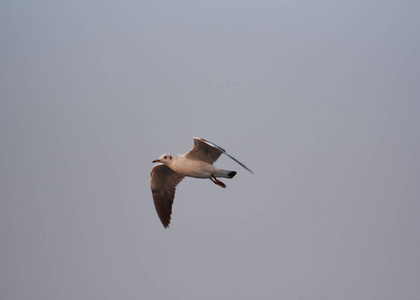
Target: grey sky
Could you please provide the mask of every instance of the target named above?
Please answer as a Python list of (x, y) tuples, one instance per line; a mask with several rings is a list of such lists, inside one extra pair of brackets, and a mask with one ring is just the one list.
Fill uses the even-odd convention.
[[(67, 4), (54, 1), (1, 1), (0, 10), (0, 298), (5, 300), (110, 299), (420, 299), (420, 184), (420, 65), (419, 4), (415, 1), (340, 1), (317, 1), (141, 1), (73, 1)], [(165, 231), (155, 211), (148, 181), (153, 159), (166, 152), (183, 153), (192, 148), (194, 135), (205, 138), (221, 146), (255, 172), (254, 176), (226, 157), (221, 157), (216, 165), (239, 172), (223, 189), (206, 180), (185, 179), (178, 188), (170, 228)]]

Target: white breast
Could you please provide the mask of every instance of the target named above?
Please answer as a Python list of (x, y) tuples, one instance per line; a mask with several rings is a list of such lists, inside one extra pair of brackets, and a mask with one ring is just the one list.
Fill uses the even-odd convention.
[(200, 178), (210, 178), (212, 173), (216, 170), (211, 164), (201, 161), (188, 159), (181, 155), (177, 156), (169, 166), (172, 170), (185, 176)]

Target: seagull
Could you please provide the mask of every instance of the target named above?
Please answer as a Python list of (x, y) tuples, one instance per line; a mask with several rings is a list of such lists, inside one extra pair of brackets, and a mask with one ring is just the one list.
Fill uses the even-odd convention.
[(181, 182), (184, 177), (204, 178), (208, 178), (215, 184), (223, 188), (227, 186), (216, 177), (232, 179), (236, 175), (236, 171), (225, 170), (216, 168), (213, 164), (220, 156), (223, 153), (229, 157), (253, 174), (253, 172), (243, 164), (227, 153), (224, 149), (213, 143), (202, 138), (194, 137), (194, 146), (190, 151), (184, 154), (175, 155), (168, 153), (164, 154), (157, 159), (153, 160), (153, 163), (159, 163), (152, 168), (151, 175), (151, 188), (155, 207), (158, 215), (164, 227), (167, 228), (170, 223), (173, 203), (175, 195), (176, 186)]

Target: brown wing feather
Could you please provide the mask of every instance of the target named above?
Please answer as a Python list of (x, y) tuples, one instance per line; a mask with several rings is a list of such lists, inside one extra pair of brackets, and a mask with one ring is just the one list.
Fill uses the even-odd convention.
[(221, 148), (219, 148), (215, 147), (207, 142), (206, 140), (198, 138), (194, 138), (194, 145), (192, 149), (187, 153), (184, 155), (188, 158), (191, 159), (204, 161), (208, 163), (213, 164), (220, 156), (225, 151)]
[(185, 155), (188, 159), (201, 160), (211, 164), (217, 160), (223, 152), (225, 154), (243, 167), (250, 172), (254, 173), (242, 163), (235, 158), (228, 154), (224, 149), (217, 145), (207, 140), (200, 138), (194, 137), (194, 147), (188, 152)]
[(185, 176), (175, 172), (165, 165), (164, 164), (160, 164), (154, 166), (151, 173), (151, 188), (153, 196), (154, 204), (158, 215), (164, 227), (167, 228), (169, 225), (171, 219), (172, 207), (174, 199), (176, 187), (179, 183)]

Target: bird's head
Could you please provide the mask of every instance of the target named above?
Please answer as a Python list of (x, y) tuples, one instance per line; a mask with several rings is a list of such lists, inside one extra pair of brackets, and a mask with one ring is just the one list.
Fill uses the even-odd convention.
[(169, 153), (165, 153), (167, 154), (164, 154), (157, 159), (153, 160), (153, 163), (159, 162), (165, 164), (165, 165), (169, 165), (173, 160), (173, 155)]

